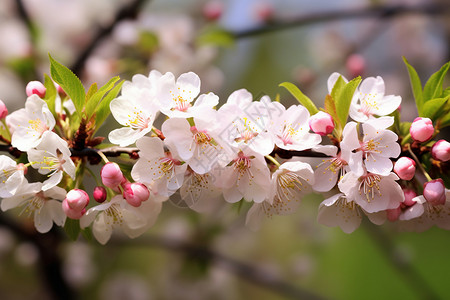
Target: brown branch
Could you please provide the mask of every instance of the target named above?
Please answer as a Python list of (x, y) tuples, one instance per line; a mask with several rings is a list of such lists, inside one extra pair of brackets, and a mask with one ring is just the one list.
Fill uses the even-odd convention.
[(154, 236), (147, 236), (134, 240), (123, 240), (118, 238), (111, 240), (110, 244), (121, 246), (141, 246), (146, 247), (150, 246), (163, 248), (167, 250), (184, 254), (191, 258), (196, 258), (214, 263), (218, 266), (241, 278), (258, 286), (272, 291), (290, 299), (317, 300), (323, 300), (324, 298), (286, 282), (272, 274), (268, 274), (261, 269), (250, 264), (236, 260), (223, 254), (217, 252), (205, 246), (197, 245), (187, 242), (171, 238)]
[(383, 19), (387, 19), (406, 14), (423, 14), (434, 15), (443, 14), (450, 11), (450, 4), (427, 4), (413, 5), (404, 5), (380, 6), (340, 11), (326, 12), (322, 12), (300, 17), (283, 22), (276, 22), (257, 28), (232, 33), (236, 39), (256, 36), (270, 32), (293, 28), (299, 26), (308, 25), (347, 19), (378, 18)]
[(97, 33), (92, 39), (90, 44), (82, 51), (73, 65), (71, 69), (75, 74), (79, 75), (83, 69), (86, 62), (89, 57), (95, 49), (105, 38), (109, 36), (117, 24), (124, 20), (129, 19), (135, 18), (142, 7), (146, 0), (134, 0), (120, 9), (111, 23), (106, 27), (99, 29)]

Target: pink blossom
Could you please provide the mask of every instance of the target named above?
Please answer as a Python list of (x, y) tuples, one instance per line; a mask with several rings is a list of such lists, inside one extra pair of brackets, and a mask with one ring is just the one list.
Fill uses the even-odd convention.
[(397, 161), (394, 166), (394, 171), (400, 178), (401, 179), (406, 180), (410, 180), (414, 177), (415, 173), (415, 161), (407, 157), (400, 157)]
[(441, 139), (434, 144), (431, 150), (431, 154), (434, 159), (437, 160), (445, 162), (449, 160), (450, 160), (450, 144), (448, 141)]
[(34, 94), (35, 94), (41, 98), (44, 98), (46, 93), (46, 89), (44, 85), (41, 82), (37, 81), (30, 81), (26, 86), (26, 93), (28, 97), (29, 97)]
[(323, 136), (332, 133), (335, 127), (334, 122), (331, 116), (327, 113), (320, 111), (314, 115), (310, 117), (309, 122), (310, 129), (314, 132)]
[(434, 128), (431, 120), (432, 119), (419, 117), (415, 119), (411, 125), (410, 130), (410, 134), (413, 140), (420, 142), (424, 142), (430, 139), (432, 136), (434, 132)]
[(423, 195), (426, 200), (432, 205), (439, 205), (444, 204), (446, 200), (445, 189), (444, 183), (442, 179), (438, 179), (432, 180), (424, 184), (424, 188)]

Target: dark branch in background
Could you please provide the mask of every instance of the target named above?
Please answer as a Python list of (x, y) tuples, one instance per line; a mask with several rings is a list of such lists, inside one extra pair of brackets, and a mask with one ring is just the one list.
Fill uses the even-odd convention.
[(387, 260), (404, 280), (407, 286), (422, 299), (426, 300), (441, 299), (434, 291), (432, 287), (427, 282), (426, 278), (422, 277), (413, 267), (408, 261), (401, 257), (396, 248), (396, 246), (389, 235), (381, 228), (365, 220), (362, 224), (364, 228), (368, 231), (373, 241)]
[(197, 245), (171, 238), (154, 236), (152, 237), (147, 236), (134, 240), (125, 240), (115, 239), (111, 240), (110, 244), (117, 245), (121, 247), (126, 246), (158, 247), (167, 250), (184, 254), (191, 259), (197, 258), (203, 261), (209, 261), (237, 276), (260, 287), (265, 288), (290, 299), (315, 300), (324, 300), (324, 298), (286, 282), (276, 276), (269, 274), (263, 270), (252, 265), (239, 261), (215, 251), (205, 246)]
[(385, 19), (407, 14), (421, 14), (436, 15), (445, 13), (450, 11), (450, 4), (430, 4), (425, 4), (411, 6), (409, 5), (382, 6), (365, 8), (354, 10), (339, 11), (325, 12), (310, 14), (283, 22), (277, 22), (257, 28), (232, 33), (235, 38), (244, 38), (264, 34), (270, 32), (297, 27), (300, 26), (346, 19), (377, 18)]
[(143, 5), (147, 0), (134, 0), (120, 9), (117, 13), (113, 21), (106, 27), (100, 28), (96, 35), (92, 39), (90, 44), (82, 51), (73, 65), (71, 69), (75, 74), (80, 75), (85, 65), (86, 61), (95, 49), (105, 38), (109, 36), (117, 24), (124, 20), (129, 19), (135, 18), (139, 12)]
[(7, 217), (5, 214), (0, 214), (0, 226), (4, 226), (13, 232), (18, 238), (31, 243), (36, 247), (39, 253), (38, 261), (40, 270), (43, 275), (41, 279), (43, 280), (48, 289), (51, 293), (51, 299), (63, 299), (67, 300), (76, 299), (76, 293), (67, 283), (62, 273), (62, 263), (59, 249), (61, 242), (65, 239), (61, 236), (60, 232), (53, 227), (51, 231), (46, 234), (41, 234), (37, 232), (33, 228), (30, 230)]

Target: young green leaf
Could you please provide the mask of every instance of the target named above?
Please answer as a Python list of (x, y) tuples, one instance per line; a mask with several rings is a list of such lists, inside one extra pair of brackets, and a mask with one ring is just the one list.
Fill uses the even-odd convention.
[(96, 127), (95, 125), (96, 131), (106, 119), (110, 113), (110, 102), (115, 98), (116, 98), (119, 92), (124, 81), (121, 81), (104, 97), (98, 106), (98, 110), (94, 113), (96, 114), (95, 121)]
[(296, 100), (300, 103), (309, 111), (310, 115), (314, 115), (315, 114), (319, 111), (313, 102), (305, 95), (298, 89), (298, 87), (293, 84), (289, 82), (284, 82), (278, 85), (285, 88), (296, 98)]
[(80, 232), (80, 229), (79, 220), (69, 219), (71, 218), (66, 218), (65, 224), (64, 225), (64, 229), (69, 238), (74, 241), (77, 239)]
[(93, 83), (90, 87), (86, 94), (85, 98), (85, 102), (86, 104), (89, 100), (97, 91), (98, 90), (97, 83)]
[(44, 99), (46, 102), (49, 109), (52, 113), (55, 117), (56, 115), (55, 107), (56, 95), (57, 93), (56, 88), (51, 78), (46, 74), (44, 74), (44, 86), (46, 87), (46, 91)]
[(211, 45), (225, 47), (229, 47), (234, 45), (235, 39), (232, 33), (222, 28), (214, 26), (208, 28), (203, 32), (199, 35), (196, 41), (198, 45), (202, 46), (203, 45)]
[(447, 62), (441, 69), (432, 75), (431, 75), (429, 79), (426, 83), (423, 92), (423, 98), (424, 102), (428, 102), (427, 101), (432, 99), (439, 98), (441, 95), (443, 91), (443, 81), (448, 71), (450, 66), (450, 62)]
[(415, 100), (419, 116), (421, 116), (424, 100), (421, 81), (415, 69), (410, 65), (405, 57), (403, 57), (404, 62), (407, 67), (409, 75), (413, 93)]
[(52, 58), (49, 53), (51, 75), (54, 81), (58, 83), (61, 87), (73, 101), (77, 113), (81, 115), (83, 107), (85, 100), (85, 90), (81, 82), (75, 74), (66, 67), (61, 64)]
[(342, 126), (347, 123), (347, 120), (352, 99), (356, 89), (361, 82), (361, 78), (362, 77), (358, 76), (340, 88), (337, 95), (335, 97), (335, 103), (337, 115)]
[(116, 76), (111, 79), (94, 94), (87, 100), (85, 108), (85, 112), (89, 120), (100, 102), (107, 92), (111, 90), (114, 86), (115, 83), (119, 80), (120, 80), (119, 76)]
[(444, 98), (437, 98), (429, 100), (424, 104), (421, 117), (425, 117), (429, 118), (434, 122), (435, 120), (435, 116), (439, 114), (437, 113), (440, 112), (442, 108), (445, 104), (449, 98), (450, 96), (448, 96)]

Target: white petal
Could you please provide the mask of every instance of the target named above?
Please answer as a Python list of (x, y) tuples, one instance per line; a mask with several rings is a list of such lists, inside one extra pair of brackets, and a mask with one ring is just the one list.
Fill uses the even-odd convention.
[(43, 233), (45, 233), (49, 231), (52, 227), (53, 223), (50, 212), (46, 206), (48, 205), (46, 203), (39, 211), (35, 211), (34, 216), (34, 223), (36, 228), (38, 232)]

